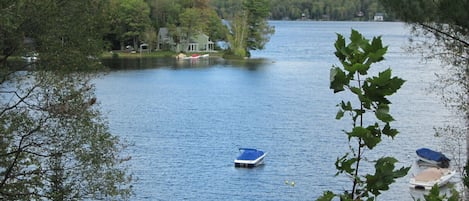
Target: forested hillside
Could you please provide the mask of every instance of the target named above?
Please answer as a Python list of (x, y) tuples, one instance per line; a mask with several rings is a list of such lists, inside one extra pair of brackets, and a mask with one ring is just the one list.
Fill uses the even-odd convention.
[[(271, 14), (271, 20), (296, 20), (300, 19), (309, 20), (372, 20), (375, 14), (384, 12), (383, 7), (379, 4), (378, 0), (270, 0)], [(211, 0), (211, 4), (217, 11), (220, 16), (225, 17), (232, 16), (235, 11), (240, 7), (240, 0)]]

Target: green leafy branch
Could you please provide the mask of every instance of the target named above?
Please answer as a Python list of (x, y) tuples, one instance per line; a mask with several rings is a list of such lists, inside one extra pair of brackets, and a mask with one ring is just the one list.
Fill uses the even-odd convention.
[[(353, 122), (353, 128), (349, 131), (343, 131), (347, 136), (350, 143), (357, 141), (356, 146), (349, 145), (351, 151), (338, 159), (335, 164), (337, 171), (336, 175), (344, 174), (352, 178), (352, 189), (341, 194), (337, 195), (330, 191), (326, 191), (318, 200), (331, 200), (335, 197), (340, 197), (341, 200), (373, 200), (384, 191), (388, 190), (390, 185), (398, 178), (405, 176), (410, 168), (406, 166), (396, 170), (395, 164), (399, 161), (392, 157), (382, 157), (375, 161), (373, 161), (376, 173), (363, 175), (360, 171), (361, 163), (364, 158), (364, 150), (373, 150), (382, 140), (382, 135), (393, 138), (399, 133), (396, 129), (392, 128), (390, 124), (394, 119), (390, 113), (390, 105), (391, 103), (387, 97), (397, 92), (405, 81), (398, 77), (393, 77), (390, 68), (378, 73), (378, 76), (367, 76), (372, 64), (382, 61), (387, 50), (387, 46), (383, 46), (381, 37), (375, 37), (370, 41), (362, 36), (358, 31), (352, 30), (350, 38), (350, 43), (346, 44), (345, 38), (339, 33), (335, 44), (336, 56), (344, 68), (333, 66), (330, 72), (330, 88), (336, 93), (346, 91), (350, 92), (357, 97), (358, 102), (342, 101), (337, 105), (339, 109), (336, 116), (338, 120), (343, 118), (345, 114), (349, 114)], [(375, 122), (368, 125), (364, 125), (365, 115), (367, 113), (374, 114)]]

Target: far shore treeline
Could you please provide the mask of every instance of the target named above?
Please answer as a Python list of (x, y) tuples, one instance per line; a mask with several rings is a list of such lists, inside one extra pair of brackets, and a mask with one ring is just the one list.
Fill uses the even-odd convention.
[[(99, 29), (95, 34), (100, 34), (101, 41), (92, 45), (99, 45), (103, 53), (101, 57), (106, 58), (143, 56), (140, 54), (136, 55), (131, 53), (143, 52), (145, 57), (172, 57), (182, 52), (188, 54), (208, 52), (212, 55), (222, 56), (226, 58), (243, 58), (250, 57), (250, 50), (262, 50), (276, 30), (266, 22), (270, 20), (337, 21), (391, 21), (395, 19), (393, 15), (384, 13), (384, 9), (379, 0), (104, 0), (99, 3), (99, 9), (96, 3), (80, 3), (88, 9), (98, 9), (93, 14)], [(27, 18), (10, 22), (24, 26), (19, 28), (27, 30), (24, 34), (16, 35), (25, 39), (23, 44), (6, 44), (16, 47), (21, 47), (21, 51), (13, 51), (17, 54), (10, 55), (6, 52), (0, 53), (0, 55), (8, 55), (4, 58), (16, 58), (40, 54), (37, 47), (42, 39), (38, 38), (33, 32), (37, 27), (33, 27), (42, 16), (40, 12), (51, 12), (46, 9), (52, 9), (52, 3), (39, 2), (27, 6), (38, 7), (49, 4), (44, 11), (32, 11)], [(63, 19), (74, 18), (66, 13), (63, 13)], [(80, 27), (84, 22), (76, 21), (76, 26)], [(10, 42), (9, 36), (4, 35), (3, 39)], [(21, 38), (15, 38), (15, 41), (21, 41)], [(13, 8), (6, 7), (6, 12)], [(56, 4), (57, 8), (64, 6)], [(68, 36), (61, 39), (66, 41)], [(14, 26), (8, 27), (14, 30)], [(7, 22), (6, 26), (10, 26)]]
[[(129, 51), (137, 49), (143, 43), (148, 44), (148, 49), (171, 50), (168, 46), (161, 45), (162, 41), (158, 42), (158, 34), (161, 28), (166, 28), (175, 43), (183, 41), (183, 33), (187, 35), (201, 32), (209, 37), (215, 44), (215, 49), (223, 49), (216, 42), (222, 41), (229, 42), (229, 35), (234, 32), (228, 27), (236, 18), (240, 18), (246, 10), (246, 6), (256, 8), (255, 13), (266, 13), (265, 20), (318, 20), (341, 21), (369, 21), (376, 20), (375, 16), (383, 16), (377, 20), (393, 20), (392, 16), (385, 15), (383, 6), (376, 0), (272, 0), (264, 1), (218, 0), (109, 0), (109, 4), (106, 18), (108, 30), (104, 38), (106, 42), (105, 50), (115, 50)], [(260, 34), (268, 35), (274, 32), (266, 27), (265, 32)], [(246, 53), (249, 57), (249, 47)]]

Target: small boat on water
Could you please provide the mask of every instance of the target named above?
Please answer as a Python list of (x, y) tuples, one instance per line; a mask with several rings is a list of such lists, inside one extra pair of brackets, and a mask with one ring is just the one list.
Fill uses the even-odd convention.
[(195, 60), (201, 58), (208, 58), (209, 56), (209, 54), (202, 54), (204, 55), (197, 54), (193, 54), (189, 56), (186, 55), (182, 53), (181, 53), (176, 56), (177, 61), (178, 60), (184, 59), (187, 60)]
[(196, 59), (200, 58), (200, 55), (198, 54), (193, 54), (190, 56), (188, 56), (183, 59)]
[(443, 153), (439, 152), (426, 148), (421, 148), (416, 150), (416, 153), (420, 160), (427, 163), (438, 166), (438, 167), (443, 168), (448, 168), (449, 166), (450, 159), (446, 157)]
[(439, 152), (426, 148), (421, 148), (416, 150), (417, 158), (412, 168), (413, 172), (410, 180), (409, 185), (411, 188), (423, 190), (430, 190), (434, 185), (438, 185), (440, 187), (446, 185), (450, 180), (456, 173), (456, 171), (449, 168), (450, 164), (450, 159), (446, 157), (443, 153)]
[(256, 149), (250, 148), (239, 148), (240, 154), (234, 161), (235, 167), (244, 167), (251, 168), (256, 167), (262, 164), (263, 164), (266, 154), (264, 151)]
[(446, 168), (431, 167), (426, 169), (425, 169), (410, 179), (409, 183), (411, 188), (419, 189), (424, 190), (429, 190), (436, 184), (441, 187), (442, 186), (446, 185), (449, 181), (456, 173), (456, 171)]

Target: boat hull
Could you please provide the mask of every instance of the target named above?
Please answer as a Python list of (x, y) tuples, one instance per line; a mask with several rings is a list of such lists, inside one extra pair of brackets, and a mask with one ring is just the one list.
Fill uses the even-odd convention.
[(234, 160), (234, 163), (235, 167), (252, 168), (256, 167), (263, 164), (264, 163), (264, 159), (266, 155), (265, 152), (264, 154), (255, 160), (238, 160), (240, 159)]
[[(456, 173), (454, 170), (452, 170), (444, 168), (428, 168), (415, 176), (415, 177), (411, 178), (409, 182), (409, 187), (411, 188), (425, 190), (430, 190), (435, 184), (439, 186), (440, 187), (446, 185), (450, 180)], [(438, 172), (440, 175), (436, 176), (432, 176), (432, 174), (437, 174), (434, 172)], [(433, 173), (430, 172), (433, 171)]]

